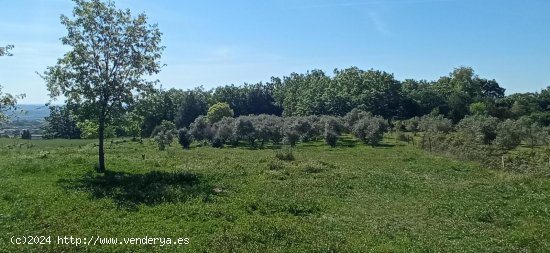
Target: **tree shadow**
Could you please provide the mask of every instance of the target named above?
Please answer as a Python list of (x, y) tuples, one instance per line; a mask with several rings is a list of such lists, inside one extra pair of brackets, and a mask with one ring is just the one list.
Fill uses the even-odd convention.
[(380, 148), (390, 148), (395, 147), (395, 144), (381, 143), (378, 144), (373, 147)]
[(339, 141), (339, 145), (347, 147), (355, 147), (357, 143), (357, 141), (353, 139), (347, 138), (341, 138)]
[(77, 190), (90, 192), (93, 199), (110, 198), (120, 208), (128, 210), (137, 211), (139, 205), (143, 204), (151, 206), (166, 203), (186, 202), (192, 199), (200, 198), (205, 202), (210, 201), (216, 193), (211, 185), (199, 175), (190, 173), (154, 171), (143, 174), (136, 174), (121, 172), (108, 171), (103, 174), (99, 174), (92, 172), (85, 174), (82, 178), (74, 179), (63, 179), (58, 182), (65, 190)]

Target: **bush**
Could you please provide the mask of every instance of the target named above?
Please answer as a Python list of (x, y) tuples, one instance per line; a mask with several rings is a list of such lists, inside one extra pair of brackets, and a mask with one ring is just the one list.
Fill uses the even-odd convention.
[(430, 133), (448, 133), (453, 129), (453, 125), (451, 120), (443, 117), (442, 115), (434, 116), (426, 115), (422, 117), (421, 117), (418, 124), (419, 129), (422, 131)]
[(185, 149), (189, 149), (190, 146), (192, 142), (192, 137), (188, 129), (186, 128), (182, 128), (178, 130), (178, 141), (181, 146)]
[(285, 121), (285, 125), (283, 129), (283, 143), (292, 147), (294, 147), (298, 141), (300, 137), (299, 133), (298, 133), (292, 125), (293, 119), (291, 118), (286, 118)]
[(214, 147), (220, 148), (224, 146), (228, 141), (234, 143), (232, 144), (236, 144), (236, 137), (233, 136), (233, 131), (235, 120), (234, 118), (227, 117), (223, 117), (221, 120), (212, 125), (213, 137), (211, 145)]
[(239, 139), (247, 140), (250, 144), (251, 146), (255, 146), (256, 135), (256, 131), (252, 122), (250, 116), (241, 116), (236, 119), (236, 120), (234, 124), (233, 131), (233, 135)]
[(340, 134), (343, 128), (339, 121), (334, 117), (325, 117), (324, 119), (323, 117), (324, 125), (324, 138), (326, 143), (331, 147), (335, 148)]
[(366, 144), (373, 146), (377, 145), (383, 138), (383, 134), (384, 134), (388, 126), (387, 122), (383, 118), (379, 117), (367, 117), (361, 119), (354, 124), (352, 131), (355, 136)]
[(413, 117), (413, 118), (403, 121), (403, 124), (406, 131), (412, 132), (415, 134), (420, 130), (419, 128), (419, 124), (420, 118), (418, 117)]
[(227, 117), (233, 117), (234, 113), (233, 111), (227, 103), (218, 102), (209, 108), (206, 116), (208, 120), (211, 124), (215, 123), (221, 120), (222, 118)]
[(326, 132), (325, 130), (324, 137), (325, 141), (329, 146), (333, 148), (336, 147), (339, 136), (338, 134), (333, 131), (327, 130)]
[(363, 110), (358, 108), (354, 108), (348, 113), (344, 116), (345, 126), (349, 131), (349, 132), (353, 132), (353, 128), (354, 126), (360, 119), (373, 117), (373, 115), (371, 112), (367, 112)]
[(190, 132), (194, 140), (201, 141), (207, 140), (211, 140), (213, 136), (213, 132), (211, 126), (207, 121), (206, 117), (201, 115), (201, 116), (197, 117), (190, 125)]
[(462, 134), (471, 141), (480, 144), (487, 145), (491, 143), (496, 139), (497, 133), (498, 119), (490, 116), (478, 115), (474, 115), (472, 116), (467, 116), (463, 119), (457, 124), (457, 131)]
[(169, 121), (163, 120), (159, 126), (155, 127), (158, 131), (155, 137), (154, 136), (154, 141), (158, 144), (159, 148), (160, 151), (165, 150), (165, 146), (170, 146), (173, 140), (174, 135), (175, 131), (175, 125), (173, 122)]
[(295, 160), (295, 158), (293, 154), (293, 150), (290, 148), (284, 148), (276, 152), (275, 156), (278, 160), (287, 161), (291, 161)]
[(263, 147), (265, 142), (271, 141), (275, 144), (279, 143), (282, 139), (282, 122), (281, 118), (276, 116), (263, 114), (251, 118), (258, 138), (261, 142), (260, 146)]
[(504, 150), (510, 150), (515, 148), (521, 144), (522, 137), (521, 130), (516, 121), (508, 119), (507, 120), (499, 123), (497, 127), (497, 135), (494, 141), (495, 145)]

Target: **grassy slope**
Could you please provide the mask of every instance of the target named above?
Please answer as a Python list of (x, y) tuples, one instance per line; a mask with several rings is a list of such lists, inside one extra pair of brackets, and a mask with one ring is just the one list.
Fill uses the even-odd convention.
[[(331, 149), (319, 142), (299, 145), (295, 153), (296, 161), (281, 162), (274, 158), (275, 150), (249, 150), (245, 148), (223, 148), (196, 147), (187, 151), (175, 146), (162, 153), (147, 141), (143, 144), (127, 142), (113, 145), (107, 152), (107, 163), (111, 172), (102, 177), (92, 172), (97, 150), (90, 141), (70, 140), (32, 141), (33, 147), (6, 148), (13, 140), (0, 140), (0, 251), (14, 252), (75, 251), (77, 247), (64, 245), (36, 246), (16, 246), (9, 243), (9, 237), (26, 235), (128, 237), (191, 237), (188, 246), (81, 246), (80, 251), (165, 251), (256, 252), (260, 251), (311, 252), (363, 252), (367, 251), (404, 252), (436, 251), (453, 252), (498, 252), (545, 251), (550, 247), (550, 179), (492, 170), (435, 156), (403, 144), (374, 148), (347, 141), (349, 145)], [(386, 140), (386, 144), (394, 144), (392, 140)]]

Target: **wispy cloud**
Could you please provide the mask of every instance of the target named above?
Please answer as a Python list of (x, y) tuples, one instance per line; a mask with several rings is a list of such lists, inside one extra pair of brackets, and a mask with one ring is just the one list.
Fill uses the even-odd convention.
[(368, 15), (369, 19), (376, 30), (377, 31), (382, 34), (385, 35), (392, 35), (392, 33), (387, 26), (387, 25), (379, 15), (375, 12), (372, 11), (368, 13)]
[(383, 1), (379, 0), (374, 0), (370, 1), (366, 1), (346, 2), (345, 1), (329, 3), (300, 6), (298, 7), (305, 8), (314, 8), (337, 7), (347, 7), (368, 6), (379, 6), (383, 5), (388, 6), (402, 6), (414, 4), (434, 3), (443, 2), (451, 2), (457, 0), (387, 0)]

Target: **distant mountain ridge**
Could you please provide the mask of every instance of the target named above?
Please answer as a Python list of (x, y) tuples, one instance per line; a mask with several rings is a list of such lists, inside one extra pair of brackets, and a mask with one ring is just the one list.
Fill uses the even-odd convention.
[(45, 117), (49, 116), (49, 107), (42, 104), (18, 104), (16, 109), (5, 112), (10, 115), (11, 121), (24, 120), (44, 120)]

